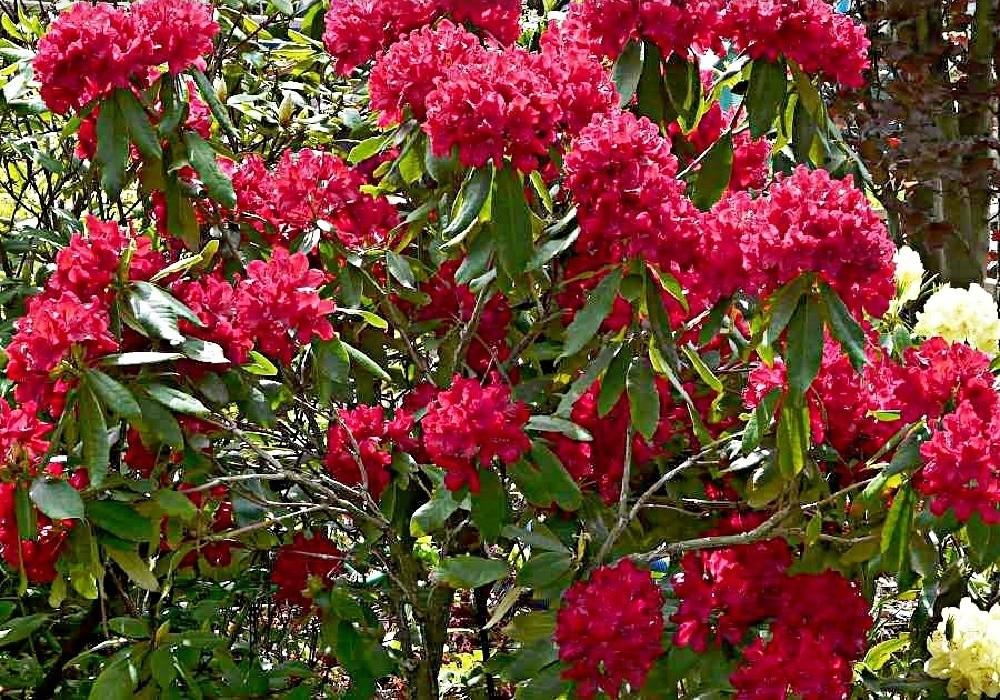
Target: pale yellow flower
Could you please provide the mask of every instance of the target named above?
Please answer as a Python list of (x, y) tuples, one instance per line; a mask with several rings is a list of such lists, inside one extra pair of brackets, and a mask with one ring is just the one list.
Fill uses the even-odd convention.
[(931, 657), (925, 662), (925, 670), (931, 677), (948, 680), (948, 695), (954, 698), (966, 693), (969, 700), (979, 700), (983, 697), (995, 697), (1000, 695), (1000, 605), (995, 605), (988, 611), (981, 610), (968, 598), (964, 598), (958, 608), (945, 608), (942, 614), (942, 621), (930, 637), (927, 644)]
[(895, 279), (897, 287), (897, 299), (900, 306), (918, 299), (925, 271), (919, 255), (916, 251), (906, 246), (898, 250), (894, 256), (895, 270)]
[(992, 356), (997, 354), (1000, 347), (1000, 315), (997, 304), (990, 293), (977, 284), (972, 284), (968, 290), (944, 286), (937, 290), (927, 301), (922, 312), (917, 314), (917, 322), (913, 330), (915, 335), (927, 338), (938, 336), (950, 342), (964, 342)]

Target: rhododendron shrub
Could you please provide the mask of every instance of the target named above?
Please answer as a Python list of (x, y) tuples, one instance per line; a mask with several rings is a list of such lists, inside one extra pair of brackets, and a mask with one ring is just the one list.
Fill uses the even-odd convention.
[(950, 639), (940, 610), (964, 598), (987, 604), (1000, 552), (1000, 396), (995, 385), (996, 313), (983, 288), (935, 290), (907, 251), (899, 252), (869, 194), (870, 180), (828, 114), (823, 96), (863, 86), (868, 44), (860, 27), (820, 0), (575, 0), (543, 14), (514, 2), (431, 0), (274, 3), (261, 18), (232, 3), (139, 1), (127, 7), (80, 3), (22, 20), (22, 37), (4, 51), (4, 101), (33, 131), (10, 140), (34, 189), (11, 203), (14, 233), (0, 245), (4, 378), (0, 385), (0, 569), (0, 622), (0, 687), (33, 691), (36, 697), (716, 698), (838, 700), (869, 691), (883, 698), (992, 682)]

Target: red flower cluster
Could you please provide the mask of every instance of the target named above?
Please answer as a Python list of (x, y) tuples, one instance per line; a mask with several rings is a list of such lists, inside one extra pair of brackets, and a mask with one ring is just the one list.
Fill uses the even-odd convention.
[(320, 531), (314, 531), (309, 539), (303, 532), (296, 533), (292, 542), (279, 548), (271, 574), (271, 582), (277, 586), (274, 596), (276, 600), (285, 602), (305, 609), (311, 606), (310, 580), (327, 589), (333, 586), (334, 578), (340, 571), (342, 567), (343, 554), (326, 534)]
[[(413, 418), (405, 411), (398, 411), (392, 420), (386, 420), (381, 406), (358, 406), (353, 409), (343, 409), (338, 412), (338, 419), (331, 422), (328, 432), (328, 445), (325, 461), (327, 471), (340, 482), (350, 487), (366, 482), (369, 491), (376, 501), (393, 479), (390, 469), (394, 448), (404, 451), (414, 450), (417, 446), (416, 440), (411, 437), (414, 426)], [(364, 467), (365, 473), (363, 478), (358, 463)]]
[(789, 177), (779, 175), (769, 189), (768, 195), (754, 200), (736, 195), (734, 201), (748, 209), (740, 234), (747, 280), (745, 290), (763, 297), (805, 272), (815, 272), (834, 289), (857, 316), (865, 312), (877, 317), (885, 313), (895, 292), (893, 278), (895, 248), (882, 221), (849, 177), (842, 181), (832, 179), (827, 171), (799, 166)]
[(521, 0), (441, 0), (440, 5), (456, 23), (467, 23), (488, 33), (502, 44), (507, 45), (516, 42), (521, 34), (520, 20), (521, 12)]
[(29, 473), (38, 466), (38, 462), (50, 446), (47, 437), (53, 426), (41, 420), (37, 414), (37, 407), (30, 403), (14, 408), (5, 400), (0, 399), (0, 464), (4, 473), (17, 469), (26, 469)]
[(374, 197), (360, 190), (369, 181), (363, 172), (351, 168), (336, 155), (321, 151), (305, 149), (297, 152), (286, 150), (274, 170), (269, 171), (260, 157), (254, 154), (243, 160), (233, 176), (233, 185), (237, 195), (239, 216), (263, 235), (268, 243), (287, 246), (295, 237), (315, 228), (321, 220), (333, 226), (335, 239), (349, 249), (357, 250), (386, 245), (389, 232), (399, 223), (398, 212), (384, 197)]
[(302, 253), (289, 254), (285, 248), (274, 247), (269, 261), (255, 260), (247, 265), (247, 278), (239, 283), (237, 290), (236, 309), (240, 325), (248, 336), (253, 338), (262, 352), (275, 358), (285, 365), (290, 363), (298, 343), (309, 343), (314, 335), (323, 340), (333, 339), (334, 331), (326, 315), (335, 310), (333, 301), (321, 299), (317, 291), (327, 280), (326, 274), (319, 270), (310, 268), (308, 258)]
[(196, 314), (204, 326), (200, 327), (181, 318), (179, 330), (187, 337), (214, 342), (221, 346), (226, 357), (232, 364), (241, 365), (247, 362), (254, 343), (250, 328), (240, 316), (237, 305), (238, 301), (237, 290), (218, 272), (214, 272), (195, 279), (177, 281), (171, 287), (172, 294)]
[(526, 172), (537, 170), (548, 156), (549, 149), (556, 139), (556, 127), (562, 116), (558, 92), (547, 75), (541, 57), (516, 47), (501, 50), (485, 50), (466, 54), (465, 60), (452, 65), (437, 82), (436, 87), (427, 97), (427, 121), (423, 128), (429, 134), (434, 155), (446, 156), (457, 146), (459, 159), (464, 166), (480, 167), (491, 161), (499, 167), (506, 155), (517, 169)]
[(218, 25), (212, 18), (212, 7), (197, 0), (141, 0), (123, 10), (110, 4), (78, 2), (57, 18), (39, 44), (33, 66), (36, 79), (41, 83), (41, 96), (50, 110), (61, 114), (73, 109), (79, 109), (117, 89), (148, 84), (152, 70), (166, 63), (169, 72), (176, 74), (197, 63), (201, 56), (210, 53)]
[(36, 510), (37, 536), (32, 539), (21, 538), (17, 526), (15, 492), (17, 487), (15, 483), (0, 483), (0, 555), (8, 566), (15, 571), (23, 569), (29, 582), (39, 584), (51, 582), (56, 576), (55, 564), (62, 552), (68, 533), (68, 528), (72, 527), (74, 521), (53, 521)]
[(581, 131), (565, 158), (566, 185), (578, 206), (578, 218), (581, 230), (575, 248), (579, 254), (613, 262), (642, 256), (648, 262), (668, 267), (672, 263), (686, 265), (692, 261), (698, 235), (698, 212), (684, 194), (685, 184), (676, 178), (678, 161), (671, 153), (671, 144), (647, 118), (636, 118), (632, 113), (619, 111), (607, 116), (599, 115)]
[[(739, 131), (733, 135), (733, 159), (728, 190), (735, 191), (752, 189), (762, 190), (767, 184), (772, 143), (765, 138), (753, 140), (748, 131)], [(718, 102), (714, 102), (700, 119), (694, 130), (685, 135), (677, 122), (671, 124), (668, 133), (675, 144), (680, 140), (690, 145), (692, 158), (704, 153), (722, 136), (734, 116), (732, 111), (724, 111)]]
[(455, 492), (467, 485), (472, 492), (479, 491), (479, 468), (488, 467), (496, 458), (506, 464), (513, 463), (531, 447), (523, 428), (531, 415), (525, 403), (511, 401), (510, 390), (495, 377), (490, 385), (484, 387), (477, 381), (455, 375), (451, 389), (440, 391), (427, 407), (427, 412), (421, 422), (424, 446), (432, 462), (446, 471), (445, 486)]
[(642, 687), (654, 663), (662, 655), (664, 623), (662, 608), (664, 602), (663, 593), (647, 571), (638, 569), (631, 560), (623, 559), (617, 565), (597, 567), (588, 580), (575, 582), (565, 593), (556, 620), (555, 640), (559, 648), (559, 659), (568, 666), (563, 672), (563, 678), (576, 682), (576, 696), (585, 699), (594, 698), (601, 690), (612, 698), (618, 698), (626, 682), (634, 692)]
[(732, 38), (738, 50), (746, 50), (751, 58), (775, 61), (780, 54), (794, 61), (807, 73), (821, 73), (851, 89), (864, 86), (864, 71), (869, 67), (868, 52), (870, 44), (864, 26), (854, 22), (849, 16), (835, 12), (832, 6), (824, 0), (731, 0), (720, 30)]
[(385, 127), (403, 120), (406, 107), (415, 119), (423, 121), (427, 114), (426, 99), (435, 88), (437, 81), (453, 65), (464, 60), (471, 54), (484, 50), (477, 36), (445, 19), (435, 27), (426, 26), (405, 36), (393, 44), (377, 61), (372, 68), (368, 84), (371, 109), (380, 112), (379, 125)]

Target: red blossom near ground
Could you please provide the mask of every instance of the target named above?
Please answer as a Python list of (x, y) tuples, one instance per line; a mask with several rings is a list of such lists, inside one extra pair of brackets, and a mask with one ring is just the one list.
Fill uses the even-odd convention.
[(326, 316), (335, 310), (334, 302), (320, 297), (318, 291), (327, 281), (327, 273), (309, 267), (309, 259), (302, 253), (289, 254), (285, 248), (274, 247), (268, 261), (256, 260), (247, 264), (247, 277), (237, 285), (235, 306), (240, 325), (263, 353), (275, 358), (283, 365), (289, 364), (299, 344), (310, 342), (314, 337), (329, 341), (335, 335), (332, 326)]
[(350, 250), (360, 250), (387, 245), (389, 232), (400, 222), (398, 212), (383, 196), (375, 197), (360, 190), (369, 183), (365, 172), (350, 167), (338, 156), (323, 151), (304, 149), (299, 151), (285, 150), (272, 172), (258, 155), (253, 154), (242, 160), (233, 175), (233, 185), (238, 199), (237, 214), (252, 226), (271, 244), (287, 246), (294, 238), (317, 227), (322, 220), (332, 225), (332, 233), (323, 232), (325, 237), (332, 238)]
[(426, 99), (427, 117), (424, 129), (430, 137), (433, 153), (438, 156), (446, 156), (457, 147), (459, 162), (468, 167), (480, 167), (491, 162), (499, 168), (506, 156), (519, 171), (529, 172), (539, 169), (548, 156), (550, 146), (555, 142), (557, 125), (562, 116), (558, 92), (546, 73), (540, 56), (515, 46), (502, 50), (486, 50), (466, 55), (467, 60), (453, 64), (443, 75)]
[(312, 600), (307, 594), (311, 580), (328, 589), (333, 586), (335, 576), (339, 573), (342, 567), (343, 553), (322, 531), (314, 531), (309, 539), (303, 532), (296, 533), (292, 542), (281, 546), (278, 551), (271, 574), (271, 582), (277, 586), (274, 596), (276, 600), (305, 609), (311, 608)]
[(210, 53), (218, 26), (212, 18), (212, 7), (197, 0), (142, 0), (124, 9), (105, 3), (76, 3), (54, 21), (40, 41), (33, 65), (35, 77), (41, 84), (41, 97), (52, 111), (61, 114), (83, 107), (115, 90), (147, 85), (150, 80), (150, 69), (166, 63), (170, 72), (176, 74), (197, 63), (203, 55)]
[(512, 402), (509, 388), (494, 377), (489, 385), (483, 386), (479, 381), (455, 375), (451, 388), (439, 392), (427, 407), (427, 412), (421, 421), (424, 447), (433, 463), (445, 470), (445, 487), (455, 492), (466, 486), (474, 493), (479, 492), (479, 470), (488, 467), (497, 459), (505, 464), (512, 464), (531, 447), (524, 429), (531, 413), (523, 402)]
[(413, 418), (405, 411), (398, 411), (393, 419), (386, 420), (382, 406), (358, 406), (352, 409), (340, 409), (337, 419), (331, 421), (328, 431), (328, 445), (325, 460), (326, 470), (339, 482), (349, 486), (356, 486), (363, 483), (358, 461), (363, 465), (369, 493), (377, 500), (392, 481), (393, 475), (390, 468), (395, 450), (410, 451), (416, 448), (418, 442), (411, 436), (414, 426)]
[(664, 628), (662, 609), (664, 602), (663, 593), (652, 579), (649, 572), (638, 568), (628, 559), (623, 559), (618, 564), (596, 568), (589, 579), (576, 582), (564, 593), (556, 621), (555, 640), (559, 650), (559, 658), (566, 666), (562, 676), (576, 683), (576, 696), (585, 700), (596, 697), (600, 690), (613, 698), (618, 698), (626, 682), (634, 690), (641, 689), (653, 665), (663, 652), (662, 639)]

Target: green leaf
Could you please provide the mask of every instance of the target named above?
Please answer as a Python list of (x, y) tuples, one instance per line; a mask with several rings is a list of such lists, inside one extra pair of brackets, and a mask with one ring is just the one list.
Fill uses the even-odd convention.
[(184, 449), (184, 437), (177, 420), (161, 403), (145, 397), (139, 396), (137, 400), (141, 408), (143, 425), (154, 435), (166, 445), (176, 450)]
[(473, 589), (504, 578), (508, 575), (508, 564), (503, 561), (470, 556), (444, 558), (435, 572), (436, 576), (448, 584), (456, 588)]
[(200, 227), (193, 204), (183, 193), (176, 173), (169, 173), (166, 179), (165, 190), (167, 231), (182, 241), (189, 250), (197, 251), (200, 244), (201, 234)]
[(405, 289), (415, 289), (415, 280), (413, 272), (408, 261), (402, 255), (390, 250), (386, 252), (387, 267), (390, 273)]
[(559, 508), (565, 511), (570, 512), (577, 510), (582, 504), (582, 496), (579, 486), (567, 471), (558, 457), (541, 442), (535, 441), (531, 450), (531, 458), (546, 486)]
[(984, 523), (979, 513), (974, 513), (966, 525), (969, 544), (970, 559), (979, 572), (995, 565), (1000, 559), (1000, 525), (991, 525)]
[(193, 68), (188, 71), (194, 78), (202, 97), (208, 105), (213, 115), (219, 123), (224, 132), (231, 138), (239, 140), (239, 135), (230, 119), (225, 107), (220, 101), (211, 83), (202, 71), (196, 68)]
[(102, 364), (109, 366), (131, 366), (147, 364), (152, 364), (180, 359), (184, 357), (182, 353), (168, 352), (127, 352), (105, 356), (102, 360)]
[(387, 136), (375, 136), (364, 140), (355, 145), (348, 154), (348, 163), (355, 165), (373, 156), (380, 151), (383, 146), (389, 140)]
[(4, 646), (25, 640), (41, 627), (49, 618), (49, 614), (39, 613), (28, 616), (16, 618), (7, 621), (0, 625), (0, 646)]
[(31, 499), (27, 488), (22, 484), (18, 484), (15, 488), (14, 492), (15, 508), (15, 519), (18, 532), (22, 539), (34, 539), (37, 535), (37, 524), (36, 511)]
[(692, 367), (704, 383), (720, 395), (724, 390), (723, 384), (719, 379), (705, 363), (703, 359), (696, 349), (688, 345), (682, 347), (685, 355), (691, 363)]
[(181, 344), (180, 349), (186, 357), (192, 360), (208, 364), (228, 364), (230, 361), (225, 356), (223, 348), (216, 343), (192, 338), (188, 338)]
[(570, 386), (560, 401), (555, 414), (562, 417), (569, 416), (575, 403), (593, 384), (604, 370), (608, 367), (614, 356), (615, 350), (614, 345), (608, 345), (601, 352), (590, 364), (587, 369)]
[(627, 387), (632, 423), (640, 434), (648, 441), (652, 439), (660, 419), (660, 400), (651, 366), (648, 358), (639, 356), (633, 359), (627, 378)]
[(804, 395), (818, 373), (821, 365), (824, 344), (822, 308), (813, 296), (808, 296), (800, 302), (789, 324), (787, 333), (785, 357), (789, 386), (793, 392)]
[(360, 350), (341, 340), (342, 345), (353, 362), (359, 365), (375, 377), (384, 381), (391, 381), (391, 376), (372, 359)]
[(130, 657), (124, 656), (108, 664), (97, 678), (92, 687), (89, 696), (89, 700), (132, 700), (138, 679), (138, 671)]
[(223, 173), (218, 164), (215, 151), (210, 144), (194, 131), (186, 131), (182, 137), (187, 148), (189, 162), (197, 172), (210, 197), (227, 208), (234, 208), (236, 204), (236, 195), (231, 180)]
[(132, 542), (140, 542), (149, 541), (154, 531), (151, 520), (141, 515), (128, 504), (119, 501), (101, 500), (87, 503), (86, 514), (89, 521), (96, 526), (122, 539)]
[(91, 486), (98, 488), (102, 485), (109, 470), (110, 456), (110, 445), (107, 426), (101, 406), (89, 385), (85, 384), (80, 389), (78, 401), (78, 422), (82, 446), (83, 465), (87, 468)]
[(522, 182), (519, 173), (511, 167), (505, 167), (496, 172), (492, 205), (492, 223), (495, 233), (497, 253), (500, 265), (511, 279), (516, 279), (526, 268), (534, 252), (531, 212), (526, 201)]
[(147, 639), (151, 636), (148, 621), (144, 619), (140, 619), (133, 617), (118, 617), (108, 620), (108, 626), (110, 630), (122, 636), (132, 639)]
[(471, 495), (471, 516), (473, 521), (484, 539), (488, 541), (494, 541), (498, 539), (508, 516), (508, 507), (507, 492), (499, 476), (493, 470), (485, 469), (480, 471), (480, 491)]
[(612, 78), (619, 95), (619, 106), (623, 107), (630, 102), (638, 87), (643, 65), (642, 54), (642, 42), (632, 39), (625, 47), (614, 63), (612, 74)]
[(139, 324), (150, 334), (174, 344), (181, 344), (185, 339), (178, 329), (178, 320), (182, 318), (199, 327), (204, 325), (194, 312), (163, 290), (146, 282), (134, 282), (131, 286), (131, 292), (128, 297), (129, 307)]
[(166, 515), (180, 518), (185, 521), (193, 519), (197, 516), (198, 510), (194, 503), (184, 494), (169, 488), (164, 488), (156, 491), (153, 496), (153, 500)]
[(669, 56), (664, 66), (664, 74), (663, 79), (669, 99), (682, 127), (686, 131), (693, 128), (700, 110), (702, 90), (700, 78), (700, 68), (697, 62), (691, 62), (686, 60), (679, 54), (675, 52)]
[(465, 231), (477, 220), (493, 188), (494, 172), (492, 165), (471, 170), (460, 190), (456, 202), (457, 210), (453, 210), (451, 220), (442, 233), (446, 238), (457, 235)]
[(558, 359), (569, 357), (574, 355), (586, 346), (597, 334), (603, 321), (607, 318), (611, 311), (614, 301), (623, 278), (623, 274), (620, 269), (616, 269), (607, 275), (597, 286), (592, 293), (588, 302), (576, 315), (566, 332), (566, 344)]
[(540, 588), (551, 584), (571, 570), (573, 565), (573, 559), (569, 552), (559, 552), (545, 551), (533, 555), (522, 567), (518, 573), (517, 580), (517, 585), (532, 588)]
[(767, 301), (769, 317), (769, 324), (765, 334), (764, 343), (773, 344), (787, 326), (807, 288), (807, 278), (801, 275), (776, 291)]
[(909, 633), (904, 633), (897, 637), (881, 642), (871, 647), (864, 658), (863, 662), (864, 666), (873, 671), (880, 671), (890, 659), (893, 654), (908, 648), (910, 645), (910, 637)]
[(541, 508), (548, 508), (554, 503), (554, 497), (547, 482), (540, 471), (525, 460), (520, 460), (507, 468), (507, 474), (527, 501), (531, 504)]
[(106, 550), (108, 554), (137, 585), (146, 590), (154, 592), (159, 591), (159, 585), (156, 577), (151, 571), (147, 562), (138, 556), (135, 552), (107, 546)]
[(102, 103), (96, 126), (97, 144), (95, 160), (101, 170), (101, 183), (104, 190), (114, 198), (120, 193), (124, 185), (124, 178), (129, 152), (129, 138), (124, 117), (115, 100), (106, 100)]
[(211, 411), (199, 400), (187, 393), (159, 384), (150, 384), (144, 388), (153, 398), (174, 412), (183, 413), (202, 417), (210, 415)]
[(277, 375), (278, 371), (274, 364), (270, 360), (260, 353), (256, 351), (250, 351), (250, 361), (240, 367), (248, 373), (260, 376), (273, 376)]
[(555, 416), (535, 415), (530, 418), (525, 426), (526, 430), (541, 432), (557, 432), (567, 436), (575, 440), (586, 442), (592, 441), (592, 437), (584, 428), (569, 420)]
[(785, 97), (787, 83), (785, 62), (779, 59), (776, 63), (760, 60), (755, 61), (751, 70), (750, 79), (745, 100), (748, 112), (751, 138), (758, 139), (765, 135), (771, 130)]
[(661, 53), (655, 44), (646, 39), (643, 43), (643, 64), (636, 92), (637, 102), (637, 111), (640, 116), (645, 116), (656, 124), (660, 124), (666, 120), (667, 103), (669, 99), (663, 81), (661, 70)]
[(116, 380), (104, 373), (94, 369), (90, 369), (86, 371), (86, 381), (100, 399), (102, 403), (117, 414), (130, 421), (138, 420), (142, 414), (138, 404), (130, 391)]
[(315, 360), (320, 371), (327, 378), (339, 384), (348, 381), (350, 368), (350, 358), (346, 349), (341, 341), (335, 338), (328, 341), (313, 341)]
[(114, 94), (114, 101), (121, 112), (125, 127), (132, 142), (135, 143), (140, 153), (145, 157), (152, 160), (158, 160), (162, 158), (162, 145), (151, 123), (148, 115), (142, 105), (132, 91), (128, 89), (117, 89)]
[(55, 520), (72, 519), (83, 519), (85, 511), (83, 500), (77, 490), (66, 481), (39, 476), (34, 481), (30, 490), (31, 499), (42, 513)]
[(691, 199), (696, 206), (703, 211), (707, 211), (718, 201), (729, 186), (732, 171), (733, 159), (733, 145), (731, 133), (726, 133), (710, 147), (700, 165), (691, 193)]
[(433, 493), (431, 499), (423, 504), (413, 513), (410, 523), (410, 534), (414, 537), (421, 537), (436, 532), (442, 528), (449, 517), (460, 507), (461, 503), (453, 498), (451, 492), (444, 488), (437, 488)]
[(598, 396), (598, 415), (603, 418), (613, 409), (620, 399), (625, 389), (626, 381), (626, 376), (633, 359), (632, 349), (630, 345), (622, 345), (603, 378)]
[(781, 389), (773, 389), (766, 395), (754, 410), (745, 427), (741, 443), (741, 453), (748, 454), (758, 448), (762, 438), (769, 428), (774, 416), (775, 407), (781, 395)]
[(866, 361), (865, 346), (865, 336), (863, 330), (847, 308), (839, 296), (826, 282), (822, 282), (820, 286), (822, 296), (825, 303), (825, 316), (833, 337), (838, 340), (842, 348), (848, 355), (854, 368), (860, 372)]
[(809, 416), (809, 411), (803, 396), (790, 393), (785, 395), (777, 426), (777, 454), (779, 469), (783, 476), (790, 479), (800, 473), (804, 467), (809, 448), (810, 433)]
[(908, 560), (908, 553), (915, 508), (917, 504), (917, 496), (915, 491), (908, 485), (902, 488), (896, 493), (882, 529), (881, 538), (881, 550), (883, 554), (883, 564), (889, 572), (896, 573)]

